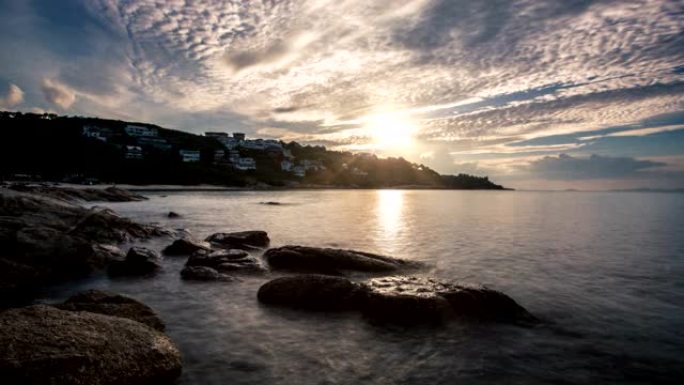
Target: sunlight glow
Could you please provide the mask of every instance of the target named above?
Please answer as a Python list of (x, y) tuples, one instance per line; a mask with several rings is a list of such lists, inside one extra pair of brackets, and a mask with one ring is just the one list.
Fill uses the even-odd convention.
[(379, 237), (383, 242), (383, 247), (391, 247), (396, 244), (396, 238), (404, 226), (403, 219), (404, 195), (404, 191), (400, 190), (377, 190), (377, 216), (380, 230)]
[(412, 122), (408, 116), (397, 114), (381, 114), (371, 116), (365, 119), (364, 127), (372, 138), (374, 147), (381, 150), (404, 150), (412, 147), (417, 130), (417, 126)]

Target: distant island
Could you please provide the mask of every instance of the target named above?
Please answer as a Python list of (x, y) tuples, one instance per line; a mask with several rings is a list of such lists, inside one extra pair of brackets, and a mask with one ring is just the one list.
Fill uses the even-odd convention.
[(503, 186), (491, 182), (488, 178), (464, 174), (442, 175), (424, 165), (410, 162), (402, 158), (380, 158), (372, 154), (332, 151), (322, 146), (302, 145), (296, 142), (287, 143), (273, 139), (248, 139), (244, 133), (210, 132), (200, 135), (164, 128), (151, 124), (82, 117), (69, 117), (46, 113), (41, 114), (0, 111), (0, 180), (49, 181), (86, 184), (106, 183), (195, 185), (202, 184), (243, 187), (324, 188), (412, 188), (505, 190)]

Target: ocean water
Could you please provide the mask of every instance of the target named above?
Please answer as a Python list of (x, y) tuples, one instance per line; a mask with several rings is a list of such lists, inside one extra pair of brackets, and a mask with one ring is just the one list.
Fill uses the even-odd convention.
[[(183, 282), (178, 276), (186, 258), (166, 257), (164, 270), (154, 278), (109, 279), (102, 276), (51, 289), (40, 301), (52, 302), (89, 287), (125, 293), (152, 306), (167, 323), (167, 333), (177, 342), (185, 358), (181, 384), (471, 384), (683, 383), (684, 377), (684, 194), (650, 193), (464, 191), (341, 190), (335, 191), (203, 192), (148, 193), (150, 201), (105, 204), (120, 213), (136, 220), (189, 230), (199, 239), (218, 231), (267, 230), (274, 246), (290, 244), (352, 248), (426, 262), (427, 268), (418, 273), (452, 281), (485, 285), (505, 292), (545, 322), (541, 326), (527, 327), (487, 323), (453, 323), (445, 326), (403, 328), (371, 324), (355, 313), (315, 313), (263, 306), (256, 301), (258, 286), (278, 275), (244, 276), (240, 282), (212, 283)], [(158, 238), (146, 244), (159, 250), (171, 241)], [(181, 219), (166, 219), (169, 210), (182, 214)], [(279, 206), (259, 204), (266, 201), (282, 202)]]

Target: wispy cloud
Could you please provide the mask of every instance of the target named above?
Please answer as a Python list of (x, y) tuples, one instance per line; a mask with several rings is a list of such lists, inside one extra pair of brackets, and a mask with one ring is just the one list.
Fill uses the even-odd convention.
[(14, 84), (9, 84), (8, 88), (5, 94), (0, 96), (0, 106), (5, 108), (14, 107), (23, 102), (24, 98), (24, 94), (23, 90)]

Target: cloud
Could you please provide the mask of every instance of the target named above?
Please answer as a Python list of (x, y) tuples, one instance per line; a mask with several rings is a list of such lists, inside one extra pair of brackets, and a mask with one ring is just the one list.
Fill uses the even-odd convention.
[(74, 91), (66, 85), (62, 84), (57, 81), (45, 78), (42, 83), (42, 91), (47, 101), (64, 109), (69, 109), (73, 105), (76, 100), (76, 95)]
[(0, 107), (13, 107), (23, 102), (24, 98), (24, 94), (23, 90), (14, 84), (9, 84), (8, 90), (4, 96), (0, 96)]
[(538, 177), (550, 179), (576, 180), (589, 179), (618, 178), (624, 178), (640, 176), (646, 171), (651, 171), (655, 168), (665, 166), (665, 163), (648, 160), (640, 160), (629, 157), (607, 157), (596, 155), (592, 155), (585, 158), (575, 157), (565, 154), (561, 154), (556, 157), (549, 156), (530, 162), (523, 170)]

